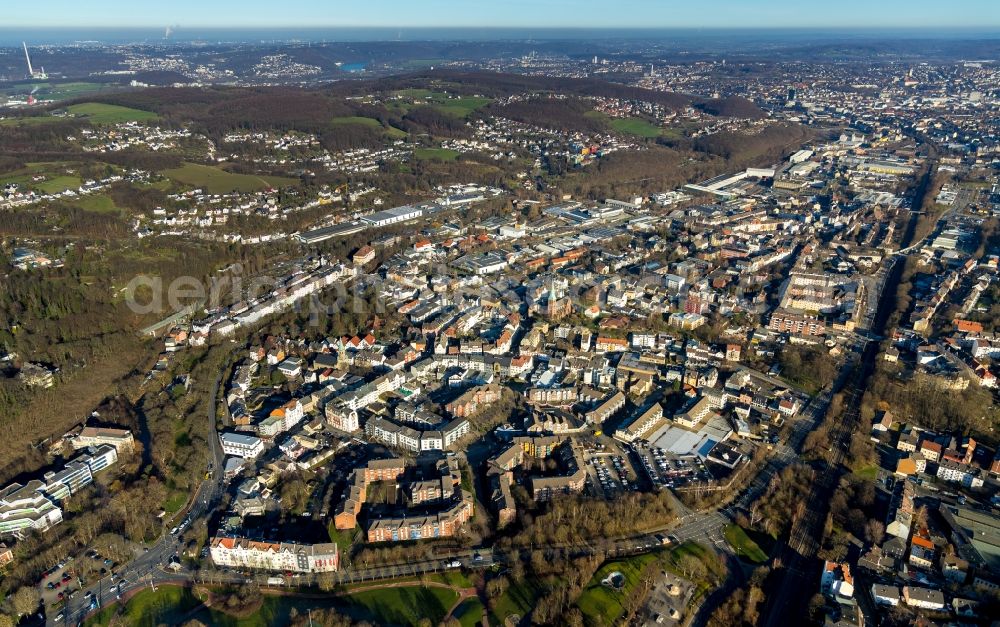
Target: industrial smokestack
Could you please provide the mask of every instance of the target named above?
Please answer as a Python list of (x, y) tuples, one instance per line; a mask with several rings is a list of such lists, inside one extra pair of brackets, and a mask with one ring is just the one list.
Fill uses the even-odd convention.
[(27, 47), (25, 42), (21, 42), (23, 47), (26, 59), (29, 72), (29, 76), (34, 76), (34, 72), (31, 63), (30, 58)]

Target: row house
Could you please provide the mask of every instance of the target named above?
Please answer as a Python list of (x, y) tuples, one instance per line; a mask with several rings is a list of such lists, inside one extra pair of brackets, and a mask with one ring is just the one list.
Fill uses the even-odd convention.
[(211, 540), (209, 551), (214, 564), (220, 567), (247, 568), (271, 571), (288, 571), (300, 573), (336, 572), (339, 567), (339, 549), (336, 543), (309, 544), (257, 541), (242, 538), (216, 537)]

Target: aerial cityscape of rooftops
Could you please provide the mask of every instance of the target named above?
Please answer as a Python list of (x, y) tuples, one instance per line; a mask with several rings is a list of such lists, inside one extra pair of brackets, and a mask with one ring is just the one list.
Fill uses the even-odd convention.
[(810, 3), (722, 1), (693, 10), (659, 2), (372, 3), (336, 8), (307, 0), (160, 4), (95, 2), (0, 8), (0, 446), (0, 627), (47, 625), (525, 625), (710, 627), (996, 625), (1000, 610), (1000, 9), (987, 2), (843, 2), (834, 20)]

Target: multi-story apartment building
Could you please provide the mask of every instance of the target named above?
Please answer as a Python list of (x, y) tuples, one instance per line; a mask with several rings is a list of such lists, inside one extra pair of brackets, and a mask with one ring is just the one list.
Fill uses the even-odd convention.
[(943, 460), (939, 463), (936, 477), (946, 481), (962, 483), (964, 486), (973, 488), (980, 487), (984, 484), (984, 480), (980, 471), (977, 467), (961, 462), (956, 462), (948, 460)]
[(676, 413), (673, 419), (676, 423), (688, 428), (694, 428), (712, 413), (713, 404), (710, 398), (702, 396), (696, 401), (683, 411)]
[(471, 518), (474, 512), (474, 499), (469, 491), (461, 490), (461, 497), (448, 508), (436, 514), (423, 516), (404, 516), (388, 518), (384, 517), (373, 522), (368, 529), (367, 536), (368, 542), (389, 542), (415, 540), (430, 538), (448, 537), (456, 534), (461, 526)]
[(646, 435), (662, 422), (663, 413), (662, 406), (658, 403), (654, 403), (644, 411), (635, 416), (617, 429), (614, 434), (615, 438), (625, 442), (632, 442)]
[(624, 394), (620, 391), (613, 394), (603, 401), (594, 409), (586, 413), (585, 417), (588, 423), (595, 424), (601, 424), (606, 420), (612, 417), (625, 406), (626, 398)]
[(214, 537), (210, 545), (210, 554), (214, 563), (218, 566), (256, 569), (272, 571), (287, 571), (305, 573), (334, 572), (339, 568), (339, 551), (336, 543), (310, 544), (257, 541), (242, 538)]
[(815, 316), (791, 312), (786, 310), (779, 309), (771, 314), (768, 328), (774, 331), (799, 335), (820, 336), (826, 334), (827, 324)]
[(356, 411), (345, 406), (337, 404), (329, 404), (325, 406), (324, 412), (327, 424), (332, 428), (349, 433), (353, 433), (359, 430), (360, 426), (358, 415)]
[(366, 435), (387, 445), (412, 452), (443, 450), (454, 448), (457, 442), (471, 430), (471, 423), (465, 418), (457, 418), (439, 427), (423, 430), (407, 424), (400, 424), (392, 419), (377, 417), (366, 422), (365, 429)]
[(241, 433), (224, 432), (219, 435), (220, 443), (225, 454), (231, 456), (249, 459), (253, 459), (257, 457), (263, 452), (264, 448), (263, 442), (259, 437)]

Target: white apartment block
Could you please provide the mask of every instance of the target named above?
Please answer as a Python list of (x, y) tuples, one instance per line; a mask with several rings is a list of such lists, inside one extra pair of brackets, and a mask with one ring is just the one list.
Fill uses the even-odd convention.
[(211, 540), (210, 553), (213, 561), (217, 566), (255, 569), (271, 571), (286, 571), (306, 573), (335, 572), (339, 567), (339, 551), (336, 543), (329, 543), (309, 545), (305, 544), (258, 541), (240, 538), (216, 537)]
[(219, 438), (223, 451), (226, 455), (248, 459), (254, 459), (263, 453), (264, 447), (263, 441), (259, 438), (248, 434), (227, 432), (220, 434)]

